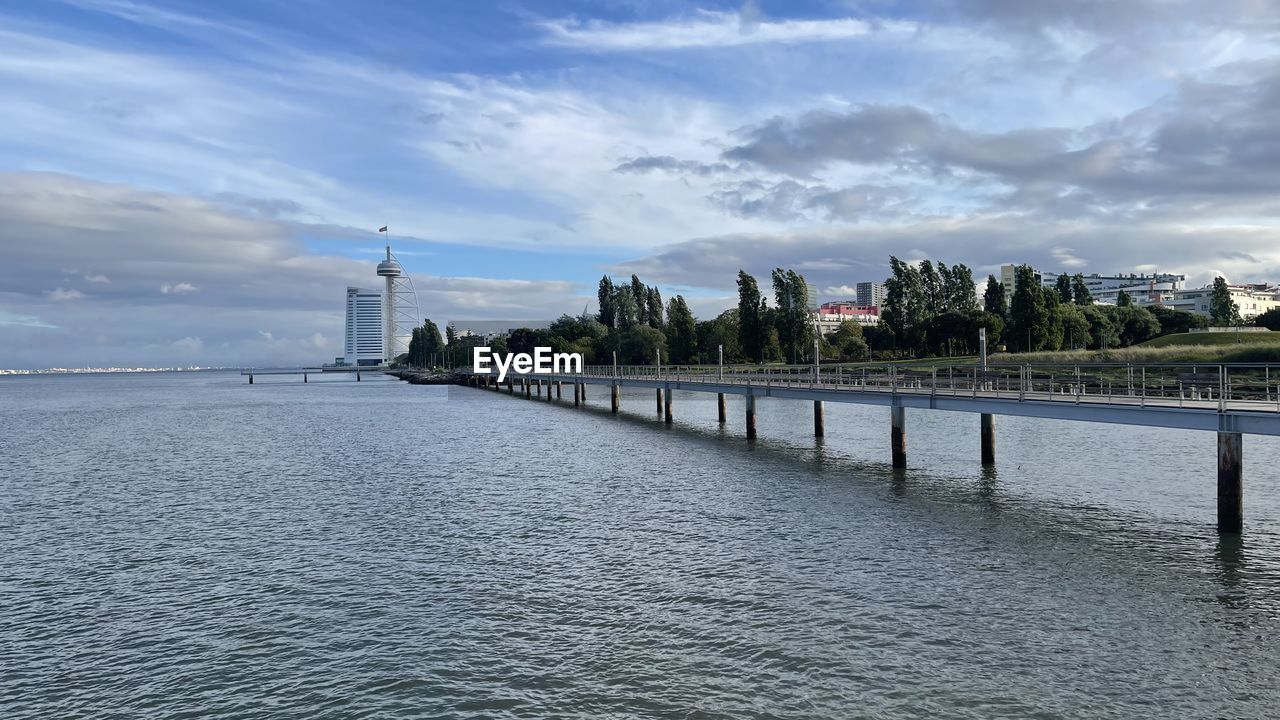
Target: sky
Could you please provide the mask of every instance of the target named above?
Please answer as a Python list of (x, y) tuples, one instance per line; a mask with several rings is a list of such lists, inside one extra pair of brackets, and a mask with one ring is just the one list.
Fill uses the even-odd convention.
[(669, 2), (665, 0), (429, 2), (9, 0), (0, 14), (0, 367), (291, 365), (329, 360), (341, 354), (345, 286), (374, 286), (383, 224), (417, 288), (423, 314), (438, 323), (551, 318), (593, 307), (599, 277), (638, 275), (707, 317), (733, 305), (739, 268), (766, 279), (772, 267), (795, 268), (828, 299), (847, 299), (855, 282), (885, 278), (889, 256), (968, 264), (980, 279), (1011, 262), (1056, 272), (1183, 272), (1194, 287), (1220, 274), (1233, 282), (1280, 280), (1280, 5), (1271, 0), (1022, 0)]

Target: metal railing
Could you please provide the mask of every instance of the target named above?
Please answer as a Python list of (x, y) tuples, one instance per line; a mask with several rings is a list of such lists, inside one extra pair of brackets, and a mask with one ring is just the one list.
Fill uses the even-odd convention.
[(1204, 364), (1188, 363), (1154, 364), (1101, 363), (1065, 365), (992, 363), (983, 368), (973, 364), (930, 366), (872, 365), (774, 366), (740, 365), (709, 366), (605, 365), (584, 367), (581, 376), (596, 379), (622, 379), (830, 390), (836, 392), (880, 392), (1027, 401), (1083, 403), (1225, 411), (1242, 410), (1280, 413), (1280, 365), (1264, 363)]

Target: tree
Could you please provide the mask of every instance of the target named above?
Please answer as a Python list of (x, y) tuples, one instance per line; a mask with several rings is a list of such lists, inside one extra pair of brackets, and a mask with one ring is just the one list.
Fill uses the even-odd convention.
[(983, 298), (984, 307), (986, 311), (1004, 318), (1008, 316), (1008, 309), (1005, 294), (1005, 289), (1003, 284), (993, 275), (989, 275), (985, 288)]
[[(1208, 327), (1210, 321), (1206, 317), (1185, 311), (1154, 305), (1147, 308), (1160, 324), (1160, 335), (1166, 335), (1187, 332), (1192, 329), (1202, 329)], [(1280, 314), (1276, 314), (1277, 320), (1280, 320)]]
[(637, 325), (619, 334), (617, 349), (619, 362), (624, 364), (639, 365), (653, 365), (655, 361), (655, 349), (660, 349), (664, 365), (670, 362), (667, 340), (663, 332), (648, 325)]
[[(951, 311), (966, 314), (978, 311), (974, 280), (971, 269), (963, 264), (952, 265), (949, 271), (942, 271), (942, 277), (944, 286), (945, 308)], [(939, 268), (943, 270), (946, 266), (939, 262)]]
[[(1254, 325), (1266, 328), (1273, 331), (1280, 330), (1280, 308), (1273, 308), (1256, 316), (1253, 320)], [(1163, 319), (1161, 319), (1162, 331), (1165, 325)], [(1189, 315), (1191, 313), (1183, 313)]]
[(432, 320), (426, 319), (422, 326), (412, 331), (406, 361), (411, 367), (426, 367), (444, 360), (444, 344), (437, 326)]
[(1130, 305), (1114, 307), (1114, 322), (1119, 332), (1122, 346), (1136, 345), (1157, 336), (1160, 331), (1160, 324), (1153, 314), (1147, 309)]
[(697, 339), (695, 319), (682, 295), (677, 295), (669, 301), (667, 311), (667, 339), (670, 347), (671, 357), (671, 362), (677, 364), (687, 364), (694, 361), (697, 351)]
[(886, 298), (881, 316), (882, 322), (886, 324), (899, 348), (909, 352), (919, 352), (924, 346), (924, 326), (928, 316), (925, 285), (921, 271), (917, 267), (891, 256), (890, 261), (892, 276), (885, 281)]
[(617, 286), (615, 291), (614, 308), (615, 322), (613, 328), (617, 330), (626, 330), (640, 323), (640, 310), (631, 287), (627, 285)]
[[(926, 316), (942, 312), (945, 308), (942, 278), (930, 260), (926, 259), (919, 263), (918, 269), (923, 295), (923, 304)], [(938, 265), (945, 270), (945, 265)]]
[(846, 320), (841, 323), (833, 334), (827, 339), (827, 343), (834, 352), (836, 359), (847, 361), (858, 361), (866, 359), (868, 347), (861, 325), (851, 320)]
[(739, 293), (739, 336), (741, 349), (747, 359), (758, 362), (763, 362), (765, 340), (765, 302), (761, 295), (755, 278), (740, 269), (737, 282)]
[(719, 361), (719, 349), (723, 346), (725, 362), (730, 363), (740, 360), (742, 356), (739, 333), (738, 309), (729, 309), (714, 319), (696, 323), (699, 362), (713, 364)]
[(636, 315), (636, 322), (642, 324), (649, 323), (648, 314), (649, 305), (648, 296), (648, 289), (640, 280), (637, 275), (633, 274), (630, 281), (630, 292), (635, 304), (637, 310)]
[(771, 273), (776, 305), (774, 316), (780, 344), (786, 356), (796, 363), (801, 353), (806, 350), (812, 339), (811, 318), (808, 308), (808, 296), (807, 285), (803, 277), (792, 270), (777, 268)]
[[(1052, 343), (1053, 325), (1049, 305), (1056, 305), (1056, 292), (1053, 303), (1046, 303), (1045, 298), (1047, 294), (1043, 291), (1032, 268), (1025, 264), (1018, 267), (1015, 272), (1015, 290), (1010, 304), (1006, 343), (1012, 348), (1024, 352), (1049, 349), (1056, 349), (1056, 344)], [(1060, 327), (1057, 334), (1060, 340)]]
[(1088, 348), (1093, 349), (1102, 349), (1115, 348), (1121, 345), (1120, 333), (1112, 317), (1115, 307), (1090, 305), (1080, 308), (1089, 325), (1089, 337)]
[(1119, 307), (1127, 307), (1132, 306), (1132, 298), (1126, 291), (1120, 290), (1117, 295), (1116, 306)]
[(1073, 302), (1074, 295), (1071, 277), (1065, 274), (1060, 274), (1056, 277), (1055, 284), (1055, 289), (1058, 294), (1060, 302), (1068, 303)]
[(597, 296), (598, 300), (598, 317), (600, 322), (608, 328), (616, 328), (616, 293), (614, 285), (609, 275), (604, 275), (599, 283)]
[(1060, 324), (1063, 347), (1073, 350), (1085, 348), (1089, 345), (1092, 338), (1091, 325), (1082, 308), (1071, 303), (1063, 303), (1059, 311)]
[(645, 313), (646, 320), (650, 326), (661, 330), (664, 326), (663, 307), (661, 296), (657, 287), (653, 286), (647, 289), (646, 295), (647, 307)]
[(1218, 276), (1214, 279), (1210, 305), (1210, 323), (1215, 326), (1223, 326), (1240, 325), (1241, 319), (1238, 306), (1232, 298), (1228, 284), (1223, 276)]
[(1081, 306), (1088, 306), (1093, 304), (1093, 300), (1092, 295), (1085, 282), (1082, 274), (1078, 273), (1072, 277), (1071, 286), (1071, 294), (1074, 304)]

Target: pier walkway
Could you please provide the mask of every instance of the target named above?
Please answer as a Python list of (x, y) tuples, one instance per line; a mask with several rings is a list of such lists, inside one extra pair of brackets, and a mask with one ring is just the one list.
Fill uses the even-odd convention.
[[(837, 402), (889, 406), (892, 466), (906, 467), (906, 409), (913, 408), (975, 413), (980, 415), (980, 454), (983, 464), (995, 463), (995, 414), (1209, 431), (1218, 433), (1218, 528), (1225, 535), (1242, 530), (1242, 435), (1280, 435), (1280, 364), (1104, 364), (1070, 365), (989, 364), (985, 369), (974, 365), (956, 365), (919, 369), (890, 366), (687, 367), (635, 366), (590, 366), (574, 374), (507, 374), (503, 384), (509, 393), (542, 398), (561, 397), (564, 383), (571, 385), (575, 405), (586, 403), (586, 385), (610, 387), (611, 410), (619, 412), (622, 387), (655, 389), (655, 411), (669, 423), (674, 420), (673, 390), (717, 393), (719, 422), (726, 423), (725, 395), (745, 396), (745, 433), (748, 440), (757, 437), (756, 402), (763, 397), (812, 401), (815, 436), (825, 433), (824, 402)], [(496, 376), (463, 372), (463, 384), (500, 389)]]

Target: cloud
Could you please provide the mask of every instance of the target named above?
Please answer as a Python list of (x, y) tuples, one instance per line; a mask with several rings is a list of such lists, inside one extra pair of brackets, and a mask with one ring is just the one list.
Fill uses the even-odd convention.
[[(54, 357), (89, 366), (304, 364), (330, 360), (341, 353), (345, 286), (368, 286), (377, 282), (373, 261), (311, 254), (298, 236), (312, 234), (310, 227), (238, 215), (212, 201), (50, 173), (0, 173), (0, 308), (0, 367), (46, 367)], [(593, 290), (569, 281), (414, 275), (422, 313), (442, 324), (452, 317), (555, 317), (566, 310), (577, 311)], [(72, 287), (46, 291), (41, 279), (62, 274), (68, 258), (111, 277), (112, 283), (97, 285), (91, 302), (74, 302), (87, 296)], [(259, 332), (270, 327), (270, 338)]]
[(765, 44), (792, 44), (851, 40), (882, 32), (909, 33), (914, 29), (914, 24), (896, 21), (871, 22), (856, 18), (770, 20), (763, 17), (754, 3), (747, 3), (742, 13), (699, 10), (690, 17), (652, 22), (612, 23), (594, 20), (580, 22), (571, 18), (542, 22), (543, 42), (548, 45), (606, 52), (673, 50)]
[(82, 292), (75, 289), (69, 289), (57, 288), (57, 289), (45, 292), (46, 296), (51, 300), (58, 302), (73, 301), (83, 299), (86, 295)]

